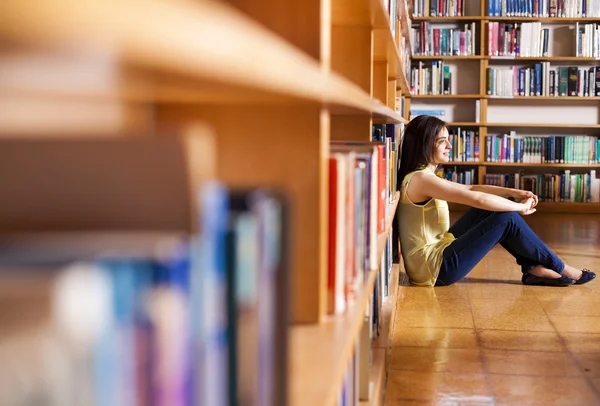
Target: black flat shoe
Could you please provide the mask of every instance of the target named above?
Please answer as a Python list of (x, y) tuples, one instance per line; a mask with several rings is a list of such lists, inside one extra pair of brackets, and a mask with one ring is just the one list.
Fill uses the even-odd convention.
[(584, 268), (582, 271), (582, 275), (579, 279), (575, 281), (575, 284), (580, 284), (578, 285), (584, 284), (591, 281), (591, 280), (595, 279), (596, 275), (595, 273), (589, 270)]
[(539, 277), (528, 273), (524, 273), (522, 277), (522, 282), (524, 285), (543, 286), (568, 286), (576, 283), (576, 281), (563, 275), (559, 278), (545, 278)]

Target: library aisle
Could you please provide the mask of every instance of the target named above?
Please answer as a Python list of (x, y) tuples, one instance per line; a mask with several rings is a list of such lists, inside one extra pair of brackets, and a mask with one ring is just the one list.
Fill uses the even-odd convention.
[[(450, 287), (430, 289), (406, 286), (401, 275), (391, 353), (390, 370), (385, 400), (385, 406), (430, 405), (600, 405), (600, 287), (597, 283), (561, 288), (527, 286), (521, 285), (519, 268), (508, 253), (498, 246), (462, 281)], [(562, 259), (574, 266), (596, 270), (600, 269), (600, 215), (567, 215), (535, 214), (526, 218), (532, 227)]]

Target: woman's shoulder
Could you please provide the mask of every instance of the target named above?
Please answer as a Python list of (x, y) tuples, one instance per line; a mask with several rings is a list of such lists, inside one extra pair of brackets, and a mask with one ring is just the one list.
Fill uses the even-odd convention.
[(406, 175), (416, 179), (420, 178), (424, 176), (429, 176), (431, 175), (436, 176), (430, 169), (426, 168), (420, 168)]

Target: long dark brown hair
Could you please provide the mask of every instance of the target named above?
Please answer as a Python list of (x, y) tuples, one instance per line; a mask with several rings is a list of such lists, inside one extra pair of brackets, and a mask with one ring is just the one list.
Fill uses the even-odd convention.
[(406, 175), (416, 170), (424, 168), (434, 161), (434, 146), (437, 135), (447, 126), (447, 123), (436, 117), (424, 115), (420, 115), (411, 120), (405, 128), (401, 148), (401, 157), (400, 166), (398, 172), (398, 182), (397, 187), (399, 190)]

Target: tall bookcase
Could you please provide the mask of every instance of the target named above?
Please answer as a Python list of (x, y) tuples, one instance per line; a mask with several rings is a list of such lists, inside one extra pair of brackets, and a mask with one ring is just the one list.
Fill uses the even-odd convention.
[[(596, 164), (504, 163), (486, 161), (486, 136), (516, 131), (517, 135), (532, 136), (592, 135), (598, 136), (600, 129), (600, 98), (596, 96), (589, 97), (571, 96), (564, 97), (546, 96), (516, 96), (500, 97), (489, 95), (487, 91), (488, 80), (487, 69), (516, 65), (521, 67), (530, 66), (538, 62), (549, 62), (552, 68), (575, 65), (587, 68), (600, 65), (599, 57), (576, 57), (574, 28), (578, 24), (600, 23), (600, 17), (589, 17), (585, 18), (493, 16), (488, 15), (488, 4), (494, 5), (493, 0), (444, 2), (439, 4), (462, 4), (462, 16), (431, 16), (429, 10), (434, 1), (420, 1), (424, 9), (422, 15), (412, 15), (413, 27), (418, 28), (422, 22), (428, 22), (432, 28), (461, 28), (466, 24), (476, 23), (476, 45), (474, 54), (461, 56), (456, 55), (436, 56), (415, 54), (412, 58), (413, 64), (441, 61), (450, 67), (452, 74), (452, 94), (445, 95), (413, 94), (405, 104), (405, 117), (409, 117), (411, 109), (443, 110), (447, 112), (445, 119), (453, 129), (478, 131), (480, 156), (477, 162), (451, 162), (447, 166), (455, 166), (467, 170), (476, 167), (478, 184), (484, 183), (486, 174), (510, 173), (522, 170), (527, 174), (557, 173), (568, 168), (573, 173), (585, 173), (600, 167)], [(549, 28), (549, 55), (541, 57), (505, 56), (490, 56), (489, 25), (495, 22), (510, 24), (530, 22), (540, 22), (543, 28)], [(596, 203), (544, 202), (537, 207), (539, 212), (580, 213), (600, 213), (600, 205)], [(450, 205), (459, 211), (465, 208), (458, 205)], [(497, 1), (500, 8), (509, 2)], [(410, 2), (411, 8), (415, 5), (416, 0)]]
[[(186, 167), (193, 191), (194, 181), (214, 177), (233, 187), (268, 186), (284, 188), (292, 198), (292, 325), (289, 359), (290, 405), (334, 405), (341, 387), (343, 374), (354, 348), (377, 271), (373, 270), (364, 287), (345, 314), (333, 317), (326, 315), (327, 273), (328, 156), (330, 139), (370, 141), (372, 123), (403, 123), (406, 119), (396, 111), (397, 97), (408, 96), (408, 83), (405, 76), (405, 52), (397, 45), (409, 40), (408, 8), (404, 0), (397, 1), (399, 20), (390, 19), (384, 0), (267, 0), (191, 1), (145, 0), (84, 2), (67, 0), (49, 0), (35, 5), (16, 0), (6, 0), (0, 6), (0, 31), (2, 59), (0, 66), (0, 136), (2, 140), (92, 138), (98, 141), (122, 137), (155, 138), (183, 132), (201, 122), (202, 134), (214, 133), (214, 152), (183, 149), (192, 162)], [(375, 363), (385, 378), (386, 353)], [(390, 206), (385, 231), (390, 233), (393, 211)], [(379, 236), (379, 254), (384, 250), (386, 235)], [(380, 403), (384, 380), (378, 379), (380, 397), (372, 400)], [(189, 193), (187, 205), (193, 208), (194, 193)], [(378, 341), (379, 355), (387, 342)]]

